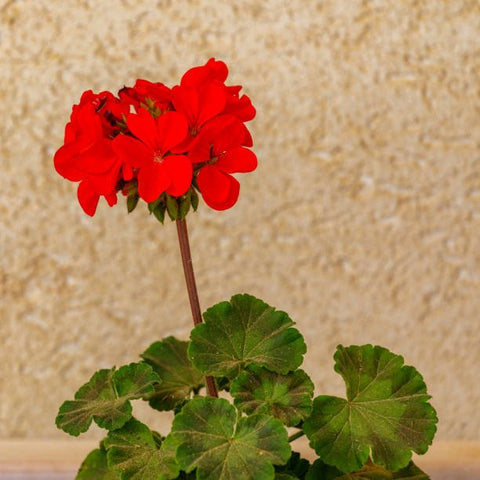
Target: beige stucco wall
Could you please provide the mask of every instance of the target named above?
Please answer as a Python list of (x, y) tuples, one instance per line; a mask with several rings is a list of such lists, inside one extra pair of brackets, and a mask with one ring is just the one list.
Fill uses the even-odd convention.
[(323, 0), (160, 1), (146, 0), (4, 0), (0, 2), (0, 155), (1, 161), (0, 216), (1, 228), (0, 437), (64, 437), (53, 425), (57, 409), (95, 369), (130, 362), (153, 341), (167, 335), (189, 336), (190, 318), (173, 223), (162, 227), (140, 207), (128, 217), (122, 203), (111, 210), (103, 203), (94, 219), (85, 216), (76, 202), (74, 185), (60, 178), (53, 170), (52, 156), (60, 144), (71, 107), (85, 89), (114, 90), (141, 77), (173, 85), (186, 69), (215, 56), (231, 65), (231, 83), (242, 83), (259, 111), (251, 125), (260, 166), (255, 173), (243, 176), (240, 201), (230, 212), (218, 213), (203, 207), (188, 219), (202, 305), (206, 307), (239, 292), (249, 292), (290, 313), (306, 337), (309, 348), (305, 367), (317, 383), (316, 393), (343, 393), (342, 381), (333, 373), (331, 356), (337, 343), (377, 343), (393, 349), (423, 373), (440, 416), (439, 439), (479, 439), (480, 377), (480, 5), (478, 0)]

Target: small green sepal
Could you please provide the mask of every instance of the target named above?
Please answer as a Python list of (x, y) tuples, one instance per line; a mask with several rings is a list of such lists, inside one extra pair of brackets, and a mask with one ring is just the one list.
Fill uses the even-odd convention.
[(136, 207), (140, 198), (138, 193), (134, 193), (127, 196), (127, 209), (128, 213), (131, 213)]
[(176, 198), (170, 195), (166, 194), (166, 206), (167, 212), (169, 216), (172, 221), (179, 219), (179, 206), (178, 202)]

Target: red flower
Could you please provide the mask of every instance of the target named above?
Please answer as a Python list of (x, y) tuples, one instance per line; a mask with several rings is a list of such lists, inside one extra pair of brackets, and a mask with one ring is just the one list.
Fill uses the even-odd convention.
[(224, 83), (228, 75), (228, 69), (225, 63), (211, 58), (207, 62), (204, 66), (195, 67), (187, 71), (182, 78), (181, 82), (181, 86), (195, 87), (198, 88), (207, 83), (215, 82), (224, 86), (226, 97), (226, 104), (224, 110), (220, 113), (234, 115), (240, 120), (244, 122), (251, 120), (255, 117), (256, 111), (251, 102), (249, 97), (245, 95), (238, 96), (242, 86), (225, 86)]
[(115, 135), (120, 129), (116, 124), (118, 116), (125, 110), (121, 103), (109, 92), (103, 92), (97, 95), (90, 91), (86, 91), (82, 96), (79, 104), (74, 106), (72, 110), (71, 120), (67, 125), (65, 131), (64, 145), (57, 151), (54, 157), (54, 165), (59, 174), (72, 181), (80, 181), (78, 192), (78, 199), (85, 212), (91, 216), (95, 213), (98, 202), (100, 196), (105, 196), (110, 206), (116, 203), (116, 185), (120, 177), (121, 163), (113, 152), (111, 136)]
[(139, 78), (136, 82), (134, 87), (124, 87), (119, 92), (119, 96), (122, 101), (126, 103), (134, 106), (137, 112), (141, 106), (147, 107), (149, 99), (151, 101), (153, 106), (157, 108), (162, 112), (170, 109), (171, 103), (171, 89), (159, 82), (153, 83)]
[(172, 89), (172, 101), (175, 111), (183, 113), (188, 121), (189, 135), (181, 145), (177, 146), (176, 152), (184, 152), (188, 150), (192, 142), (204, 125), (210, 120), (221, 113), (224, 109), (226, 104), (226, 97), (224, 89), (221, 85), (212, 82), (200, 85), (200, 87), (176, 86)]
[(184, 116), (177, 112), (168, 112), (155, 119), (145, 110), (141, 108), (138, 114), (128, 114), (127, 119), (127, 124), (130, 131), (136, 138), (126, 135), (118, 135), (113, 142), (113, 149), (124, 164), (124, 176), (127, 180), (132, 177), (134, 169), (137, 175), (139, 196), (147, 202), (154, 202), (164, 191), (173, 196), (182, 196), (190, 187), (192, 179), (192, 164), (186, 156), (169, 154), (169, 152), (187, 136), (188, 130), (188, 125)]
[(244, 139), (244, 126), (237, 118), (231, 115), (221, 115), (210, 121), (205, 127), (192, 146), (188, 156), (192, 162), (199, 170), (197, 181), (202, 196), (208, 205), (217, 210), (223, 210), (231, 207), (237, 202), (240, 188), (239, 182), (230, 174), (253, 171), (258, 164), (255, 154), (250, 150), (242, 146)]
[[(182, 196), (191, 188), (193, 175), (207, 205), (219, 210), (233, 206), (238, 198), (240, 185), (231, 174), (255, 170), (257, 163), (255, 155), (247, 148), (253, 145), (252, 138), (244, 123), (255, 116), (255, 110), (246, 94), (240, 96), (241, 87), (224, 85), (229, 72), (225, 63), (212, 58), (205, 65), (192, 68), (183, 75), (180, 84), (171, 89), (161, 83), (138, 79), (133, 87), (124, 87), (119, 92), (119, 99), (109, 92), (94, 93), (90, 90), (83, 93), (78, 105), (73, 106), (70, 122), (66, 125), (64, 144), (55, 154), (54, 162), (57, 172), (71, 181), (80, 182), (77, 193), (80, 204), (87, 214), (94, 215), (100, 196), (104, 196), (110, 206), (116, 203), (119, 189), (127, 196), (138, 194), (146, 203), (154, 202), (164, 193), (176, 197)], [(131, 113), (132, 105), (137, 113)]]
[(213, 58), (210, 58), (205, 65), (191, 68), (184, 74), (181, 80), (181, 85), (184, 86), (197, 87), (205, 83), (213, 81), (217, 81), (223, 84), (226, 80), (228, 75), (228, 69), (226, 65), (223, 61), (218, 61)]

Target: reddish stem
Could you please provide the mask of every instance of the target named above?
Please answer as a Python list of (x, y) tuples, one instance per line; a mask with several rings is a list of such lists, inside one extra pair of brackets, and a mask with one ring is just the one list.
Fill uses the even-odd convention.
[[(194, 325), (197, 325), (202, 322), (202, 318), (197, 289), (195, 279), (191, 254), (188, 236), (187, 224), (185, 219), (181, 220), (177, 218), (176, 223), (179, 242), (185, 278)], [(207, 375), (206, 380), (207, 394), (213, 397), (218, 397), (218, 393), (216, 387), (213, 377)]]

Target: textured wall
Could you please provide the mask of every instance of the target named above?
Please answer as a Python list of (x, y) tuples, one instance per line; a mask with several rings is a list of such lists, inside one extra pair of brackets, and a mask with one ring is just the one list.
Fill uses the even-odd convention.
[(480, 5), (478, 0), (325, 0), (156, 1), (150, 0), (4, 0), (0, 2), (0, 152), (2, 176), (0, 199), (1, 244), (0, 436), (58, 437), (53, 421), (58, 407), (97, 368), (130, 362), (151, 342), (169, 334), (188, 337), (190, 318), (173, 223), (162, 227), (141, 207), (128, 217), (123, 204), (110, 209), (103, 202), (94, 219), (85, 216), (76, 202), (75, 186), (54, 173), (52, 155), (61, 143), (71, 106), (85, 89), (115, 90), (139, 77), (174, 85), (183, 71), (214, 56), (231, 65), (230, 83), (242, 83), (259, 111), (252, 126), (260, 168), (242, 179), (241, 199), (233, 210), (219, 214), (204, 207), (188, 218), (202, 304), (204, 308), (237, 292), (249, 292), (290, 313), (305, 335), (309, 346), (306, 365), (317, 385), (316, 392), (341, 394), (344, 386), (332, 371), (332, 354), (337, 343), (377, 343), (393, 349), (423, 373), (440, 416), (439, 438), (479, 439), (480, 366)]

